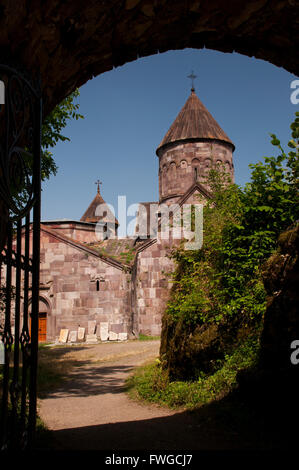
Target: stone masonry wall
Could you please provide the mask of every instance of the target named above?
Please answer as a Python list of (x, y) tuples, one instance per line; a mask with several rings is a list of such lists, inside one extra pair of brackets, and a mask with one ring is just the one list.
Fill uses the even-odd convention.
[[(131, 310), (130, 287), (130, 274), (103, 261), (98, 257), (59, 241), (56, 238), (42, 232), (41, 243), (41, 273), (40, 280), (43, 288), (42, 295), (49, 300), (52, 309), (48, 316), (47, 328), (49, 339), (53, 339), (59, 335), (60, 329), (65, 328), (75, 331), (79, 326), (87, 328), (89, 320), (96, 320), (97, 324), (101, 322), (109, 322), (111, 328), (115, 333), (126, 332), (131, 333), (130, 314)], [(97, 279), (99, 283), (99, 291), (97, 291)]]
[(89, 243), (98, 241), (96, 237), (95, 229), (95, 225), (91, 224), (85, 224), (73, 222), (68, 222), (64, 223), (60, 222), (56, 224), (50, 223), (52, 224), (43, 223), (45, 226), (55, 230), (59, 234), (67, 236), (82, 243)]
[(65, 1), (49, 0), (30, 2), (23, 0), (1, 1), (0, 16), (0, 45), (3, 58), (8, 57), (15, 63), (20, 63), (37, 78), (40, 76), (43, 89), (44, 111), (46, 116), (50, 111), (76, 88), (82, 85), (95, 76), (131, 61), (160, 52), (190, 48), (205, 48), (229, 52), (236, 52), (268, 61), (298, 75), (299, 66), (298, 45), (298, 8), (295, 0), (248, 0), (229, 2), (218, 0), (203, 2), (196, 0), (181, 1), (177, 0), (112, 0), (108, 1), (80, 0)]
[(138, 332), (149, 335), (160, 335), (162, 314), (165, 308), (168, 299), (171, 286), (171, 278), (166, 274), (173, 271), (174, 265), (172, 260), (166, 257), (170, 250), (169, 244), (162, 242), (156, 242), (139, 253), (137, 261), (136, 290), (136, 304), (135, 308), (137, 318)]
[(232, 147), (228, 144), (222, 143), (218, 141), (212, 141), (210, 142), (194, 142), (174, 144), (166, 148), (161, 154), (159, 168), (159, 189), (160, 201), (168, 203), (170, 198), (182, 196), (188, 187), (192, 186), (195, 181), (203, 182), (203, 178), (207, 173), (212, 164), (223, 163), (234, 180), (234, 172), (232, 158)]
[[(159, 233), (157, 240), (142, 250), (140, 250), (138, 254), (135, 272), (132, 280), (134, 292), (134, 325), (138, 332), (149, 335), (160, 335), (161, 331), (162, 316), (169, 298), (172, 284), (171, 279), (171, 274), (174, 270), (175, 266), (174, 262), (169, 257), (171, 250), (181, 242), (181, 238), (174, 238), (174, 227), (169, 229), (168, 239), (159, 239)], [(198, 199), (199, 192), (195, 189), (186, 200), (186, 204), (205, 203), (205, 199)], [(182, 233), (180, 228), (180, 234), (190, 239), (190, 233)], [(175, 203), (175, 199), (166, 201), (168, 202)]]

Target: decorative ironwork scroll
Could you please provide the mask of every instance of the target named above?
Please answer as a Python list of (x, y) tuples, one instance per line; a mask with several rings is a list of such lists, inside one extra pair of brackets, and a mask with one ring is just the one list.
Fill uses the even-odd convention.
[[(0, 395), (2, 399), (0, 414), (1, 423), (0, 430), (0, 449), (17, 448), (26, 448), (32, 444), (34, 436), (36, 419), (38, 334), (39, 268), (40, 246), (40, 193), (41, 171), (40, 167), (41, 145), (41, 97), (40, 86), (32, 83), (25, 74), (12, 67), (0, 64), (0, 81), (4, 95), (4, 103), (0, 101), (0, 282), (0, 346), (4, 351), (2, 363), (0, 367)], [(29, 314), (29, 301), (32, 301), (31, 314)]]

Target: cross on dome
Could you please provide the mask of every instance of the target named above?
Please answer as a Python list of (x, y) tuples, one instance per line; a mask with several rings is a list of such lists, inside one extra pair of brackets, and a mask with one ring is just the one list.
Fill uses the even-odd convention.
[(192, 87), (191, 88), (191, 92), (194, 92), (195, 91), (194, 84), (194, 79), (198, 77), (194, 74), (193, 70), (190, 75), (189, 75), (186, 77), (191, 79), (191, 83)]
[(94, 183), (97, 184), (97, 193), (100, 194), (100, 184), (102, 184), (102, 183), (99, 179)]

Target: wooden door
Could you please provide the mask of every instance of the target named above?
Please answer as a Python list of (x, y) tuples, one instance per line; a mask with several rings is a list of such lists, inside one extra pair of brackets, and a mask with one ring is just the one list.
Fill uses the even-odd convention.
[(39, 313), (38, 332), (38, 341), (41, 342), (46, 342), (47, 336), (47, 313), (45, 312), (41, 312)]
[[(38, 341), (41, 342), (46, 342), (47, 336), (47, 313), (45, 312), (39, 312), (38, 331)], [(30, 317), (30, 333), (31, 331), (31, 315)]]

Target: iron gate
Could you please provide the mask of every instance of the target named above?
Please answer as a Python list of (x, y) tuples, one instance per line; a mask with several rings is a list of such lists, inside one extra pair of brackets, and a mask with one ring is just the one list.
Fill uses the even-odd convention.
[[(1, 449), (16, 448), (26, 448), (32, 445), (36, 424), (38, 329), (39, 274), (40, 236), (40, 192), (41, 170), (40, 166), (41, 144), (41, 97), (40, 84), (34, 83), (22, 72), (13, 67), (0, 64), (0, 83), (5, 93), (5, 102), (0, 103), (0, 215), (1, 219), (0, 234), (0, 268), (1, 280), (0, 295), (1, 332), (2, 366), (0, 363), (0, 393), (2, 393), (1, 414)], [(32, 309), (29, 314), (29, 303)]]

